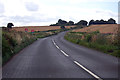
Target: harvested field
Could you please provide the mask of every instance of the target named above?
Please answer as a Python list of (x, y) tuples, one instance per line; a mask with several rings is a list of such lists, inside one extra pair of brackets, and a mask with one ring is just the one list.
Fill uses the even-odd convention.
[(92, 25), (88, 27), (87, 27), (81, 29), (73, 30), (73, 32), (88, 32), (99, 31), (101, 33), (111, 33), (116, 34), (118, 30), (118, 26), (120, 26), (120, 24), (107, 24), (103, 25)]
[[(53, 30), (60, 29), (60, 26), (24, 26), (22, 27), (13, 27), (12, 30), (21, 31), (25, 31), (26, 27), (28, 30), (28, 32), (31, 32), (31, 30), (38, 31), (42, 31)], [(67, 28), (76, 27), (74, 26), (64, 26)]]
[(77, 26), (65, 26), (65, 28), (68, 28), (75, 27)]

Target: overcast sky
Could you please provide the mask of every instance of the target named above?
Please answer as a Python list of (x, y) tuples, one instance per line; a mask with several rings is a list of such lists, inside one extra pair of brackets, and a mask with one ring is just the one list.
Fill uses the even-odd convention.
[(38, 26), (49, 25), (57, 22), (59, 18), (67, 21), (71, 20), (75, 22), (75, 23), (81, 20), (85, 20), (89, 21), (92, 19), (96, 20), (99, 19), (99, 20), (102, 19), (107, 20), (110, 18), (112, 18), (118, 21), (118, 1), (120, 0), (0, 0), (0, 26), (6, 26), (7, 24), (7, 23), (11, 22), (16, 26), (30, 26), (28, 25), (34, 26)]

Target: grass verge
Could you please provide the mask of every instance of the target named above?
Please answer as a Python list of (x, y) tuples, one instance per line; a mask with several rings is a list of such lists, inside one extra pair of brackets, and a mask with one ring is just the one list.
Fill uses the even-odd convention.
[(34, 42), (37, 38), (34, 36), (28, 33), (22, 32), (13, 31), (5, 29), (3, 29), (2, 32), (2, 65), (3, 65), (14, 55), (27, 46)]
[(61, 32), (66, 31), (71, 29), (56, 29), (58, 30), (54, 30), (42, 31), (37, 31), (33, 33), (30, 32), (30, 34), (32, 34), (38, 38), (42, 38), (50, 36), (55, 35)]
[(84, 46), (90, 48), (95, 49), (108, 54), (118, 57), (120, 57), (120, 50), (118, 45), (116, 45), (115, 40), (111, 41), (109, 38), (109, 36), (112, 36), (107, 34), (102, 34), (98, 32), (85, 33), (79, 32), (68, 32), (70, 33), (66, 33), (66, 35), (64, 37), (65, 39), (73, 43)]

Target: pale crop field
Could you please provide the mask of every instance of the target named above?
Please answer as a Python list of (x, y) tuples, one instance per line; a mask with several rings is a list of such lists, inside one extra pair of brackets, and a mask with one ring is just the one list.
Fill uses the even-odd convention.
[[(60, 29), (60, 26), (22, 26), (20, 27), (13, 27), (12, 30), (19, 31), (25, 31), (26, 27), (28, 30), (28, 32), (31, 32), (31, 30), (38, 31), (42, 31), (53, 30)], [(67, 28), (76, 27), (74, 26), (64, 26)]]
[(91, 25), (91, 26), (80, 29), (73, 30), (73, 32), (90, 32), (99, 31), (101, 33), (111, 33), (116, 34), (118, 31), (118, 26), (120, 26), (120, 24), (106, 24), (104, 25)]

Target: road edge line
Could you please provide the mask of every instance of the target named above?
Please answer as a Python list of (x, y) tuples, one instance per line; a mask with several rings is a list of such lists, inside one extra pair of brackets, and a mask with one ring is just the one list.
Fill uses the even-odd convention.
[(86, 68), (82, 65), (76, 61), (73, 62), (83, 69), (94, 77), (99, 80), (104, 80), (102, 79), (98, 76)]

